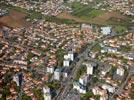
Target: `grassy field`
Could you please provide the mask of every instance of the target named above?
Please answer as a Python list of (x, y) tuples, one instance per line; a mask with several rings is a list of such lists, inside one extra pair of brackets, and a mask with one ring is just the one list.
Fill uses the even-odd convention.
[(102, 10), (93, 9), (91, 6), (87, 5), (84, 5), (78, 2), (75, 2), (69, 5), (72, 9), (74, 11), (70, 14), (77, 17), (78, 17), (82, 19), (88, 20), (96, 17), (103, 14), (104, 13), (106, 12)]

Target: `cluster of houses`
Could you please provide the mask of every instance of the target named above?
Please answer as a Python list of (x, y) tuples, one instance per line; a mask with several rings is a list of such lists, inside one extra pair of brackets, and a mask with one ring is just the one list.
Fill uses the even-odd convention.
[(110, 6), (112, 10), (118, 10), (123, 13), (127, 15), (129, 15), (134, 16), (133, 7), (133, 0), (124, 0), (126, 1), (122, 0), (118, 0), (118, 1), (113, 0), (109, 0), (107, 1)]
[[(111, 53), (116, 54), (123, 57), (125, 59), (132, 61), (134, 60), (133, 45), (133, 37), (134, 39), (133, 33), (130, 33), (124, 37), (122, 36), (118, 37), (120, 38), (120, 40), (116, 38), (110, 39), (111, 40), (106, 40), (101, 43), (100, 42), (101, 50), (100, 52), (103, 54), (104, 53)], [(129, 50), (127, 52), (125, 51), (124, 50), (124, 49)]]
[(40, 1), (33, 0), (35, 1), (29, 0), (30, 1), (24, 0), (23, 1), (17, 0), (15, 3), (14, 0), (7, 0), (9, 4), (13, 5), (14, 6), (20, 7), (24, 9), (30, 10), (34, 10), (38, 12), (40, 12), (44, 15), (50, 15), (55, 16), (62, 12), (65, 7), (63, 4), (64, 1), (62, 0), (55, 0), (47, 1), (49, 0), (45, 1), (45, 2), (40, 0)]
[(79, 2), (83, 4), (88, 5), (88, 4), (93, 2), (93, 0), (68, 0), (69, 3), (75, 2)]
[[(89, 41), (94, 40), (99, 37), (100, 33), (93, 33), (91, 25), (83, 24), (81, 25), (81, 29), (77, 26), (63, 24), (59, 24), (43, 21), (45, 20), (41, 20), (34, 23), (30, 27), (26, 28), (17, 29), (11, 29), (5, 26), (0, 24), (0, 37), (1, 41), (0, 46), (0, 61), (3, 61), (0, 65), (2, 69), (0, 76), (6, 75), (9, 70), (14, 69), (12, 70), (18, 74), (12, 75), (13, 82), (6, 85), (9, 86), (9, 90), (11, 94), (5, 99), (10, 100), (17, 99), (17, 93), (13, 85), (14, 81), (16, 84), (16, 86), (21, 86), (25, 94), (33, 99), (36, 99), (32, 90), (35, 87), (42, 89), (42, 85), (45, 81), (49, 81), (51, 79), (59, 81), (63, 78), (68, 78), (71, 63), (74, 61), (74, 53), (78, 50)], [(78, 93), (86, 94), (88, 89), (87, 89), (90, 78), (94, 75), (94, 71), (99, 68), (100, 74), (101, 72), (100, 78), (105, 79), (106, 83), (92, 88), (93, 95), (101, 95), (100, 100), (107, 100), (108, 96), (108, 93), (115, 93), (115, 87), (118, 86), (118, 81), (120, 84), (125, 75), (125, 69), (127, 69), (129, 65), (134, 65), (134, 37), (133, 32), (125, 36), (119, 36), (119, 37), (103, 41), (100, 45), (101, 47), (101, 51), (91, 53), (93, 58), (94, 53), (99, 56), (94, 56), (94, 58), (98, 57), (101, 62), (107, 62), (116, 68), (111, 77), (106, 74), (111, 71), (112, 67), (106, 66), (98, 68), (96, 63), (84, 63), (86, 66), (86, 73), (80, 76), (80, 77), (77, 81), (73, 82), (73, 88), (80, 92)], [(7, 0), (11, 5), (16, 6), (30, 10), (34, 10), (41, 12), (45, 15), (51, 15), (55, 16), (61, 12), (64, 7), (62, 4), (64, 0), (54, 0), (50, 1), (42, 2), (31, 1), (33, 3), (29, 3), (29, 1), (24, 0), (23, 2), (18, 0), (14, 4), (13, 0)], [(69, 51), (69, 52), (63, 56), (62, 66), (61, 64), (58, 68), (56, 63), (60, 62), (56, 55), (57, 55), (59, 49), (65, 51)], [(43, 95), (46, 100), (51, 100), (52, 98), (51, 92), (49, 87), (45, 86), (43, 88)], [(101, 27), (101, 33), (104, 35), (108, 35), (112, 34), (112, 27)], [(132, 91), (131, 87), (134, 81), (132, 76), (129, 82), (130, 82), (128, 87), (126, 87), (128, 91), (123, 93), (122, 97), (127, 97), (129, 92)], [(119, 50), (121, 46), (129, 46), (131, 50), (127, 52), (123, 52)], [(0, 16), (6, 15), (7, 11), (0, 9)], [(122, 3), (118, 2), (115, 6), (121, 7)], [(21, 69), (27, 71), (23, 73), (19, 73)], [(114, 0), (109, 1), (114, 4), (117, 2)], [(110, 55), (114, 54), (114, 56), (105, 56), (105, 54), (110, 54)], [(4, 77), (1, 77), (0, 84), (4, 79)], [(127, 9), (123, 5), (123, 11)], [(124, 64), (128, 66), (124, 68)], [(72, 48), (74, 52), (70, 51)], [(82, 0), (83, 3), (86, 0)], [(61, 50), (58, 55), (61, 54)], [(52, 74), (52, 77), (49, 75)], [(127, 12), (129, 11), (124, 11)]]
[[(133, 16), (134, 16), (133, 7), (133, 0), (124, 0), (126, 1), (122, 0), (115, 0), (117, 1), (113, 0), (104, 0), (102, 1), (96, 3), (98, 4), (94, 5), (95, 10), (96, 9), (108, 10), (112, 11), (110, 10), (117, 10), (126, 15)], [(70, 3), (75, 2), (79, 2), (85, 5), (91, 4), (92, 3), (96, 1), (92, 0), (69, 0), (68, 2)], [(107, 6), (109, 7), (106, 7)]]
[[(111, 70), (112, 68), (111, 66), (107, 64), (102, 66), (99, 65), (95, 62), (87, 61), (82, 64), (86, 65), (86, 73), (82, 74), (79, 78), (79, 80), (73, 82), (73, 89), (77, 90), (80, 94), (85, 94), (89, 91), (89, 87), (91, 87), (90, 89), (94, 95), (94, 96), (92, 96), (92, 100), (93, 99), (95, 98), (93, 97), (99, 95), (100, 96), (100, 100), (106, 100), (108, 99), (110, 95), (115, 93), (117, 86), (118, 88), (118, 83), (115, 82), (117, 82), (121, 83), (123, 79), (125, 76), (125, 69), (121, 67), (119, 67), (115, 68), (114, 73), (113, 71), (111, 76), (108, 76), (108, 74)], [(97, 85), (95, 87), (93, 82), (92, 84), (92, 77), (98, 77), (99, 81), (101, 79), (105, 81), (102, 84), (101, 82)], [(95, 72), (97, 70), (99, 70), (98, 75), (100, 76), (97, 76)], [(88, 84), (89, 83), (91, 84)]]
[(130, 97), (130, 93), (132, 97), (134, 92), (133, 86), (134, 84), (134, 74), (129, 80), (125, 87), (125, 89), (122, 93), (121, 96), (118, 96), (117, 99), (122, 99), (120, 98), (124, 97), (128, 99), (132, 99), (134, 98)]
[[(94, 87), (91, 89), (93, 94), (96, 95), (100, 95), (100, 100), (107, 100), (109, 97), (109, 93), (112, 94), (114, 94), (118, 85), (122, 83), (122, 81), (126, 76), (127, 71), (129, 73), (127, 70), (129, 70), (129, 68), (133, 66), (134, 62), (133, 55), (134, 54), (133, 49), (134, 51), (133, 44), (134, 44), (133, 41), (134, 38), (133, 33), (130, 33), (124, 36), (121, 36), (106, 40), (101, 43), (100, 44), (101, 49), (99, 52), (99, 56), (97, 56), (93, 57), (98, 59), (106, 65), (104, 66), (99, 67), (98, 65), (97, 70), (99, 70), (99, 79), (102, 79), (106, 81), (104, 83), (100, 83), (98, 86)], [(87, 62), (83, 64), (87, 66), (87, 69), (86, 67), (87, 73), (85, 74), (80, 76), (79, 80), (74, 82), (72, 87), (78, 91), (82, 94), (86, 94), (88, 91), (87, 87), (87, 83), (90, 82), (90, 78), (94, 75), (94, 71), (96, 70), (96, 63), (91, 63)], [(121, 95), (117, 96), (117, 99), (120, 99), (124, 97), (129, 99), (132, 98), (128, 95), (132, 92), (129, 92), (134, 90), (132, 88), (131, 90), (132, 82), (130, 86), (123, 87), (128, 90), (126, 91), (122, 91), (123, 94), (119, 94)], [(128, 46), (129, 46), (129, 48), (127, 52), (123, 51), (124, 48), (121, 48), (120, 50), (121, 45)], [(109, 57), (110, 54), (111, 56), (112, 54), (116, 54), (113, 56)], [(127, 62), (125, 63), (122, 61), (126, 60)], [(97, 52), (96, 51), (94, 52), (93, 50), (93, 54)], [(104, 55), (100, 57), (99, 57), (100, 55)], [(105, 54), (109, 54), (109, 55), (105, 55)], [(107, 62), (106, 64), (104, 63)], [(94, 99), (93, 97), (92, 99)]]
[[(70, 70), (70, 64), (73, 62), (74, 58), (74, 53), (80, 50), (81, 46), (86, 44), (88, 39), (89, 40), (95, 39), (97, 38), (99, 34), (93, 34), (92, 29), (92, 27), (83, 26), (81, 30), (78, 26), (67, 25), (63, 24), (59, 24), (48, 22), (44, 22), (46, 21), (42, 20), (35, 23), (29, 27), (25, 28), (19, 28), (11, 29), (1, 24), (0, 34), (1, 42), (0, 46), (1, 48), (0, 52), (2, 56), (0, 60), (4, 61), (6, 61), (1, 64), (2, 68), (3, 69), (1, 74), (3, 75), (7, 73), (7, 71), (13, 68), (14, 69), (13, 71), (17, 73), (22, 69), (27, 71), (25, 72), (27, 73), (23, 73), (23, 83), (22, 85), (24, 93), (32, 98), (36, 98), (32, 90), (35, 87), (41, 88), (44, 81), (49, 81), (50, 79), (56, 80), (60, 80), (62, 78), (60, 77), (66, 78), (68, 77)], [(63, 59), (62, 64), (63, 68), (59, 67), (56, 66), (59, 61), (56, 55), (59, 52), (58, 56), (59, 55), (63, 55), (61, 53), (62, 51), (65, 52), (65, 51), (69, 51), (66, 55), (62, 56)], [(15, 90), (7, 98), (9, 98), (7, 100), (16, 98), (16, 94)], [(15, 74), (13, 80), (17, 85), (18, 87), (18, 78)], [(83, 37), (80, 37), (82, 33)], [(53, 74), (51, 78), (50, 74)], [(10, 86), (13, 83), (9, 83)], [(58, 50), (59, 48), (63, 51)], [(74, 52), (70, 51), (72, 49)], [(4, 26), (4, 30), (3, 32), (3, 28)], [(3, 80), (4, 76), (2, 79)]]
[[(33, 45), (39, 49), (39, 47), (42, 51), (42, 49), (46, 49), (46, 55), (47, 55), (49, 60), (48, 61), (47, 65), (50, 67), (55, 66), (57, 62), (55, 54), (56, 54), (57, 50), (57, 48), (61, 48), (62, 50), (67, 51), (70, 49), (72, 49), (77, 52), (81, 47), (83, 45), (87, 43), (87, 40), (89, 40), (97, 38), (98, 34), (92, 34), (91, 28), (85, 29), (87, 30), (83, 29), (80, 31), (79, 29), (72, 26), (64, 25), (58, 25), (54, 23), (44, 22), (39, 22), (36, 27), (31, 27), (28, 31), (29, 33), (33, 32), (34, 33), (31, 33), (35, 35), (34, 38), (32, 38), (28, 36), (29, 39), (33, 41), (32, 44)], [(62, 62), (67, 64), (69, 62), (66, 55), (64, 62)], [(40, 44), (36, 41), (39, 41), (40, 39)], [(81, 38), (81, 35), (83, 35), (83, 38)], [(38, 33), (42, 33), (43, 34), (38, 34)], [(84, 34), (81, 33), (84, 32)], [(37, 50), (38, 52), (40, 51), (38, 50)], [(86, 31), (89, 30), (91, 31)], [(66, 64), (65, 66), (67, 66)], [(52, 30), (49, 30), (50, 29)], [(36, 36), (36, 39), (35, 37)], [(29, 44), (30, 46), (30, 43)]]
[[(120, 36), (105, 40), (101, 43), (99, 43), (99, 44), (101, 48), (100, 50), (93, 52), (95, 51), (91, 51), (91, 55), (95, 53), (97, 55), (93, 57), (95, 58), (102, 62), (106, 63), (107, 66), (99, 67), (98, 68), (100, 72), (100, 76), (102, 80), (103, 78), (106, 82), (108, 84), (114, 88), (118, 87), (118, 85), (122, 83), (122, 80), (126, 77), (126, 73), (129, 73), (129, 68), (131, 68), (134, 64), (133, 60), (134, 61), (133, 57), (134, 51), (133, 53), (134, 48), (133, 47), (134, 43), (133, 41), (134, 37), (133, 33), (128, 33), (128, 34), (121, 36)], [(130, 87), (125, 86), (127, 87), (123, 87), (128, 89), (128, 91), (125, 91), (123, 90), (122, 92), (126, 94), (121, 94), (118, 96), (117, 97), (118, 99), (125, 98), (123, 97), (130, 99), (130, 95), (129, 97), (130, 92), (129, 91), (133, 91), (131, 89), (131, 85)], [(94, 87), (96, 88), (100, 91), (104, 90), (105, 89), (100, 86), (98, 87)], [(103, 100), (108, 100), (106, 99), (105, 99)], [(100, 92), (99, 94), (101, 95)], [(95, 93), (94, 94), (95, 96)]]

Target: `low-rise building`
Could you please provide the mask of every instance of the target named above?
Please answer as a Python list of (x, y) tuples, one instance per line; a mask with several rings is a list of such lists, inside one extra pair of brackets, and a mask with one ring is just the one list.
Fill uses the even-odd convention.
[(92, 90), (93, 94), (96, 95), (100, 95), (100, 100), (108, 100), (108, 97), (107, 90), (105, 90), (99, 87), (94, 87)]

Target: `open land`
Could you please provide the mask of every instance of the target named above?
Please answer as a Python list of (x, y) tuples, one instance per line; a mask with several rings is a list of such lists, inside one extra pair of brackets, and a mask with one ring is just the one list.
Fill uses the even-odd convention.
[(100, 15), (96, 17), (88, 19), (84, 19), (76, 16), (74, 16), (69, 13), (65, 11), (66, 12), (63, 12), (58, 15), (57, 14), (57, 18), (65, 19), (74, 20), (74, 21), (82, 23), (82, 22), (85, 23), (89, 23), (102, 25), (109, 24), (111, 23), (112, 24), (117, 24), (117, 20), (113, 20), (112, 23), (110, 21), (112, 19), (118, 19), (119, 24), (121, 21), (123, 25), (123, 21), (125, 20), (128, 21), (126, 16), (124, 16), (117, 12), (107, 12), (102, 15)]
[(25, 26), (25, 27), (29, 25), (31, 23), (29, 23), (25, 20), (26, 14), (24, 14), (24, 13), (13, 10), (8, 13), (10, 14), (7, 14), (7, 15), (0, 18), (0, 22), (3, 23), (8, 26), (11, 27), (15, 28), (16, 27), (21, 27)]

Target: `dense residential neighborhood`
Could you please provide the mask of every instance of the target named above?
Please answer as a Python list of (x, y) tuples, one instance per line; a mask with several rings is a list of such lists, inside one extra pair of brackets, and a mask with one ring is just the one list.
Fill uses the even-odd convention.
[(134, 22), (134, 5), (133, 0), (0, 0), (0, 67), (0, 100), (134, 100)]

